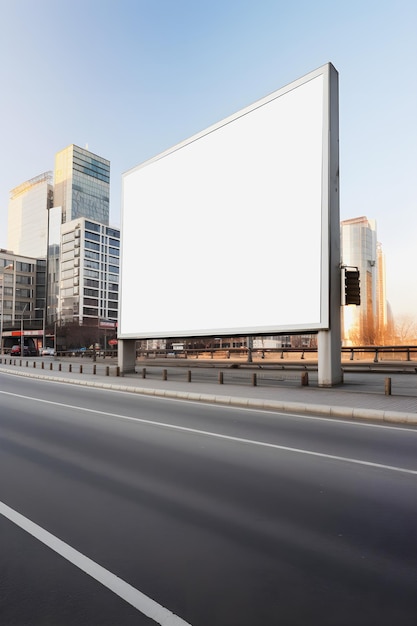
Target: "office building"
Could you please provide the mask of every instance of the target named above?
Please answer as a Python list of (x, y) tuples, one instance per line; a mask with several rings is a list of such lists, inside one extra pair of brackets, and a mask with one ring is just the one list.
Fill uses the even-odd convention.
[(45, 315), (45, 301), (46, 263), (45, 259), (38, 259), (21, 255), (17, 255), (10, 251), (0, 249), (0, 320), (4, 346), (6, 351), (14, 344), (19, 344), (21, 334), (23, 330), (25, 345), (30, 341), (32, 346), (39, 348), (44, 345)]
[(53, 177), (52, 172), (45, 172), (11, 190), (8, 209), (8, 238), (7, 247), (16, 254), (37, 258), (46, 256), (47, 244), (48, 214), (48, 209), (53, 206)]
[(360, 273), (360, 306), (352, 305), (342, 307), (342, 338), (344, 345), (372, 345), (378, 343), (384, 343), (384, 335), (387, 323), (387, 309), (385, 283), (385, 263), (381, 245), (377, 240), (377, 230), (375, 221), (362, 216), (357, 218), (346, 220), (341, 223), (341, 242), (342, 264), (350, 268), (358, 268)]
[(61, 323), (77, 322), (83, 325), (92, 325), (99, 327), (115, 328), (118, 314), (119, 286), (120, 230), (108, 226), (97, 221), (93, 221), (84, 217), (62, 224), (61, 229), (60, 284), (58, 299), (58, 318)]
[[(11, 192), (9, 210), (8, 247), (13, 253), (43, 259), (47, 280), (43, 287), (42, 304), (34, 302), (26, 311), (43, 309), (46, 325), (74, 322), (82, 325), (107, 324), (109, 328), (116, 326), (118, 310), (118, 292), (120, 231), (109, 227), (110, 161), (75, 145), (71, 145), (56, 154), (54, 175), (48, 172), (22, 184)], [(15, 302), (17, 307), (11, 316), (19, 315), (19, 303)], [(13, 305), (8, 298), (4, 307)]]
[(62, 214), (61, 221), (65, 223), (81, 217), (85, 217), (104, 224), (109, 224), (110, 165), (109, 161), (75, 145), (71, 145), (56, 154), (55, 161), (54, 184), (54, 207), (61, 207)]

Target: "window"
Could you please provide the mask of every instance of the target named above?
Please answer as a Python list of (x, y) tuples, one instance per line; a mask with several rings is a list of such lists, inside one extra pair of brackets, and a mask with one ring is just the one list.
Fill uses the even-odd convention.
[[(91, 231), (100, 232), (100, 225), (89, 221), (85, 221), (85, 228)], [(86, 235), (87, 237), (87, 232)]]
[(99, 263), (88, 259), (85, 259), (84, 263), (84, 267), (88, 268), (97, 269), (98, 271), (99, 267)]
[(30, 289), (16, 288), (16, 297), (25, 298), (31, 298), (33, 295), (33, 291)]
[(85, 231), (85, 239), (100, 242), (100, 234)]
[(90, 287), (99, 288), (99, 281), (88, 279), (87, 278), (84, 282), (86, 286)]
[(98, 251), (100, 250), (100, 244), (87, 241), (85, 243), (85, 248), (88, 249)]
[(17, 271), (26, 272), (32, 272), (34, 271), (34, 267), (32, 264), (21, 262), (16, 262), (16, 269)]
[(98, 290), (96, 290), (88, 288), (84, 288), (84, 296), (90, 296), (98, 298)]
[(84, 275), (89, 278), (99, 279), (99, 272), (87, 269), (84, 271)]
[(89, 298), (84, 298), (84, 304), (87, 305), (93, 306), (97, 307), (98, 305), (98, 301), (97, 299)]
[[(16, 284), (22, 284), (31, 285), (33, 282), (33, 277), (29, 276), (18, 276), (20, 275), (16, 276)], [(7, 277), (7, 274), (5, 274), (5, 277)]]

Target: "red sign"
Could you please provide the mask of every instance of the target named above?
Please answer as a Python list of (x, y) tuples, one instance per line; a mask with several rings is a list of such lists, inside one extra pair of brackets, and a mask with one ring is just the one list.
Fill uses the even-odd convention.
[(114, 346), (117, 345), (118, 341), (116, 339), (112, 339), (108, 341), (108, 343), (110, 346)]

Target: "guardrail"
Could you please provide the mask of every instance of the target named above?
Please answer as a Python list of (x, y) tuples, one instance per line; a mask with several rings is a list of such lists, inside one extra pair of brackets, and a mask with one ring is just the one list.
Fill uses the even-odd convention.
[[(137, 350), (137, 359), (154, 359), (159, 358), (227, 360), (232, 359), (260, 360), (293, 359), (302, 360), (309, 359), (318, 360), (317, 348), (304, 348), (264, 348), (260, 349), (254, 348), (231, 348), (227, 349), (217, 348), (172, 350), (158, 349)], [(383, 360), (397, 360), (410, 361), (417, 360), (417, 346), (355, 346), (355, 347), (341, 347), (342, 358), (352, 360), (372, 360), (377, 363)]]
[[(137, 350), (137, 358), (141, 360), (156, 359), (160, 358), (165, 359), (173, 358), (178, 359), (240, 360), (238, 361), (263, 360), (275, 361), (280, 360), (318, 360), (317, 348), (253, 348), (249, 350), (245, 348), (212, 348), (173, 350), (169, 349), (155, 349)], [(417, 346), (350, 346), (341, 348), (342, 359), (353, 361), (371, 360), (375, 363), (383, 361), (417, 361)], [(117, 358), (117, 350), (89, 349), (85, 350), (73, 350), (57, 351), (56, 357), (102, 358)], [(10, 349), (4, 348), (4, 355), (10, 355)]]

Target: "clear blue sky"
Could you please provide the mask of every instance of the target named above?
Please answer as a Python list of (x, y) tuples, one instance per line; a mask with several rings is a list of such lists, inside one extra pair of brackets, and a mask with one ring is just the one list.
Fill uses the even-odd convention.
[(339, 71), (340, 97), (341, 220), (364, 215), (377, 220), (378, 240), (382, 242), (387, 264), (387, 295), (395, 315), (417, 315), (416, 247), (417, 243), (417, 2), (413, 0), (291, 0), (35, 0), (0, 0), (0, 248), (7, 245), (7, 208), (10, 189), (54, 167), (54, 154), (73, 142), (111, 160), (111, 224), (120, 225), (121, 174), (127, 170), (329, 61)]

